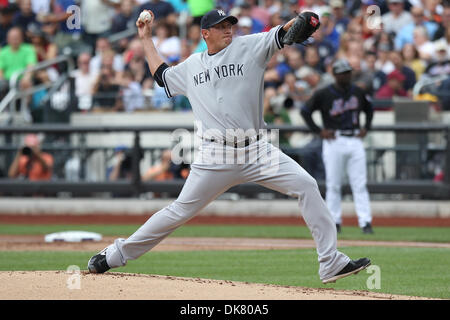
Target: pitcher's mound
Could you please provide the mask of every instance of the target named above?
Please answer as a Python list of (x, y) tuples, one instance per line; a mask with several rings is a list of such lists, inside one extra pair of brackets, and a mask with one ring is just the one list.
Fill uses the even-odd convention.
[(332, 289), (318, 289), (299, 287), (258, 284), (221, 280), (215, 280), (166, 276), (119, 273), (91, 274), (84, 271), (77, 273), (67, 273), (63, 271), (2, 271), (0, 275), (0, 282), (2, 286), (0, 293), (0, 300), (7, 299), (70, 300), (74, 299), (93, 300), (141, 299), (152, 300), (294, 300), (317, 299), (421, 299), (415, 297), (399, 296), (362, 291), (340, 291)]

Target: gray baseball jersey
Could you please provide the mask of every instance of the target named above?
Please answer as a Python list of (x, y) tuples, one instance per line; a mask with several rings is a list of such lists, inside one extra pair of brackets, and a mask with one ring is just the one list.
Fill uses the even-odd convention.
[(168, 97), (179, 95), (185, 95), (191, 103), (194, 115), (197, 121), (201, 122), (204, 130), (219, 130), (225, 138), (226, 129), (258, 130), (264, 127), (263, 114), (263, 79), (266, 66), (276, 50), (281, 49), (278, 34), (282, 26), (278, 26), (265, 33), (254, 34), (235, 38), (229, 46), (214, 55), (209, 55), (207, 51), (200, 53), (194, 54), (180, 64), (165, 70), (163, 74), (163, 79)]

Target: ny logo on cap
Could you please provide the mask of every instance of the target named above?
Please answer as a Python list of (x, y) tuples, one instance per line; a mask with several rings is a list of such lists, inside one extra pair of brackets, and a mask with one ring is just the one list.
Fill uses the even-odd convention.
[(217, 10), (218, 14), (221, 16), (226, 16), (226, 13), (222, 10)]

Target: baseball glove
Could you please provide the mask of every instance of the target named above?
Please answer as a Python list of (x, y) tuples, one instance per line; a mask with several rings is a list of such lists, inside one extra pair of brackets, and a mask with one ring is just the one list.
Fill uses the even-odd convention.
[(300, 44), (304, 42), (320, 27), (320, 23), (318, 15), (312, 12), (303, 12), (298, 15), (291, 27), (284, 36), (282, 40), (284, 44), (290, 45), (293, 43), (300, 43)]

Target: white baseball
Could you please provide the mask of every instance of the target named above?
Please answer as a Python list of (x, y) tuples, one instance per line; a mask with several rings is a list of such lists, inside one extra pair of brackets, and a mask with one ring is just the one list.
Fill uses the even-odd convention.
[(152, 21), (152, 15), (147, 11), (142, 11), (139, 17), (140, 21), (144, 22), (145, 24), (147, 21), (150, 22)]

